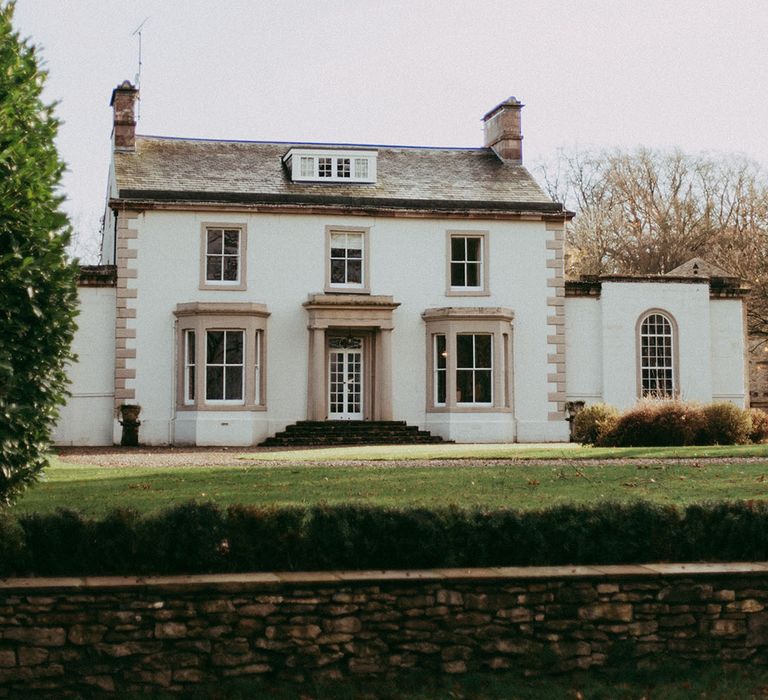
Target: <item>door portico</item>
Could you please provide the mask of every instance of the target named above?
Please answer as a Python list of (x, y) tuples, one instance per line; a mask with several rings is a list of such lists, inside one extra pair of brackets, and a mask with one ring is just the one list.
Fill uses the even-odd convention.
[[(315, 294), (304, 305), (308, 313), (309, 345), (308, 399), (307, 420), (332, 420), (357, 418), (363, 420), (392, 420), (392, 356), (391, 333), (394, 328), (392, 314), (399, 305), (389, 296)], [(357, 345), (354, 339), (359, 339), (359, 347), (340, 347), (344, 345)]]

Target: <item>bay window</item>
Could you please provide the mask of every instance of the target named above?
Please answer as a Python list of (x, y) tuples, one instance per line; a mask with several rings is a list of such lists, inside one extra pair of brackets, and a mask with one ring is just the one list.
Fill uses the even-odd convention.
[(177, 408), (189, 410), (262, 410), (265, 406), (265, 343), (266, 323), (269, 313), (263, 304), (196, 302), (178, 305), (175, 311), (179, 332), (179, 370)]
[(511, 347), (513, 311), (499, 307), (449, 307), (426, 310), (422, 316), (426, 323), (428, 358), (427, 410), (439, 412), (494, 411), (511, 410)]

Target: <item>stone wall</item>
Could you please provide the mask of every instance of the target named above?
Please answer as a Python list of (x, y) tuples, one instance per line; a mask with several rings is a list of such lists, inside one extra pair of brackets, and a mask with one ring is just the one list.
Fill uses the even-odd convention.
[(228, 678), (269, 674), (293, 678), (353, 674), (383, 674), (414, 669), (450, 673), (478, 670), (512, 669), (524, 673), (559, 672), (632, 661), (647, 665), (662, 657), (768, 664), (768, 564), (688, 564), (560, 568), (556, 567), (392, 572), (335, 572), (147, 578), (10, 579), (0, 582), (0, 695), (30, 696), (35, 690), (61, 697), (74, 693), (179, 690)]

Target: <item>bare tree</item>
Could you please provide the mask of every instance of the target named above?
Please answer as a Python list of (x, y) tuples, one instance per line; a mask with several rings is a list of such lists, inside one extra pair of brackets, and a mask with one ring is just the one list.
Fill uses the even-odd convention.
[(69, 245), (67, 249), (68, 256), (72, 259), (76, 259), (80, 264), (87, 265), (99, 264), (100, 254), (101, 237), (99, 221), (95, 219), (93, 213), (81, 211), (71, 217), (72, 227), (72, 233)]
[(686, 154), (678, 150), (665, 152), (642, 148), (632, 152), (611, 151), (560, 153), (556, 160), (539, 168), (545, 187), (553, 198), (563, 202), (577, 213), (567, 232), (567, 274), (664, 274), (693, 257), (701, 257), (744, 279), (752, 288), (748, 304), (750, 334), (768, 338), (768, 178), (757, 164), (741, 156), (719, 157)]

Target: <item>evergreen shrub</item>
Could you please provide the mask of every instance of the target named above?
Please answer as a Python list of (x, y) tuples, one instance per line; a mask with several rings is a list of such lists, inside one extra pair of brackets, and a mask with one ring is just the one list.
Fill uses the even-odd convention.
[(66, 248), (70, 234), (69, 222), (60, 207), (63, 197), (58, 189), (64, 165), (57, 155), (55, 141), (58, 125), (51, 106), (41, 100), (46, 73), (41, 69), (38, 54), (12, 27), (14, 3), (0, 1), (0, 506), (12, 503), (24, 489), (36, 480), (46, 465), (51, 432), (60, 405), (64, 404), (67, 379), (65, 369), (74, 332), (77, 301), (76, 266), (67, 259)]

